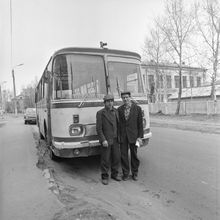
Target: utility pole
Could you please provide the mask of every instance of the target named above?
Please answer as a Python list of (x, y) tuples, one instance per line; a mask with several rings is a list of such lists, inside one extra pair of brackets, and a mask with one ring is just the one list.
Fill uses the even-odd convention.
[(11, 48), (11, 55), (10, 53), (11, 59), (11, 69), (13, 81), (13, 85), (14, 99), (14, 108), (15, 114), (17, 117), (17, 104), (16, 93), (15, 78), (14, 71), (15, 67), (25, 65), (22, 63), (17, 65), (13, 67), (13, 21), (12, 0), (10, 0), (10, 32)]
[(12, 69), (13, 86), (14, 98), (14, 106), (15, 114), (17, 117), (17, 104), (16, 91), (16, 87), (15, 78), (14, 71), (15, 67), (21, 66), (25, 64), (22, 63), (17, 65), (13, 68)]
[(14, 108), (15, 112), (14, 112), (17, 117), (17, 105), (16, 92), (15, 80), (14, 73), (14, 69), (12, 69), (12, 75), (13, 81), (13, 85), (14, 99)]

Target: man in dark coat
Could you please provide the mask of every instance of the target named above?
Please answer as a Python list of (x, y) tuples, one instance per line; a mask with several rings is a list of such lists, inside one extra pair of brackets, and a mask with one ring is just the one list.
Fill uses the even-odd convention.
[(118, 138), (118, 131), (119, 133), (118, 124), (119, 121), (117, 109), (113, 108), (114, 99), (113, 95), (107, 95), (104, 97), (104, 101), (105, 107), (97, 112), (96, 119), (96, 128), (100, 143), (101, 143), (101, 175), (102, 183), (105, 185), (109, 184), (108, 183), (109, 175), (108, 173), (111, 166), (111, 178), (117, 181), (121, 180), (118, 174), (119, 173), (120, 159), (120, 150)]
[(141, 107), (131, 101), (131, 96), (130, 92), (124, 92), (120, 94), (124, 104), (118, 108), (119, 117), (120, 125), (120, 130), (121, 152), (121, 163), (123, 175), (122, 179), (126, 181), (129, 177), (130, 170), (129, 161), (129, 156), (128, 152), (130, 148), (131, 164), (131, 168), (132, 176), (133, 180), (138, 180), (138, 170), (140, 162), (137, 156), (137, 145), (141, 145), (142, 144), (143, 132), (143, 119)]

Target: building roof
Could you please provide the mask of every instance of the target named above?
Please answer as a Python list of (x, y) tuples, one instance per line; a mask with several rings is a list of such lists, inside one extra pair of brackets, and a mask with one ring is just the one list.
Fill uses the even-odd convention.
[[(197, 87), (191, 88), (184, 88), (182, 89), (182, 93), (181, 98), (189, 98), (193, 97), (193, 98), (197, 97), (195, 98), (201, 97), (199, 98), (204, 97), (210, 97), (211, 91), (211, 87), (210, 85), (208, 86)], [(175, 92), (170, 96), (169, 95), (169, 99), (177, 99), (178, 97), (178, 90)], [(216, 96), (220, 96), (220, 85), (216, 85)]]
[[(164, 63), (160, 62), (162, 63), (158, 63), (158, 67), (162, 69), (176, 69), (180, 66), (176, 63), (172, 63), (166, 62), (168, 63)], [(189, 66), (184, 63), (182, 65), (182, 69), (184, 70), (188, 69), (187, 70), (191, 69), (189, 70), (199, 71), (197, 70), (201, 71), (205, 71), (203, 72), (207, 71), (207, 69), (203, 67), (197, 67)], [(143, 61), (142, 64), (143, 68), (145, 66), (151, 68), (155, 68), (156, 64), (156, 62), (154, 61)]]

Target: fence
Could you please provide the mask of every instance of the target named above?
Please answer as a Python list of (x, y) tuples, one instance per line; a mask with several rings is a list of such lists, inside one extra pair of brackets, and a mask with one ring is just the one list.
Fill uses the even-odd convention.
[[(180, 110), (180, 112), (179, 113), (183, 115), (188, 114), (208, 114), (206, 115), (215, 114), (220, 114), (220, 102), (219, 100), (215, 102), (213, 101), (181, 101)], [(177, 102), (168, 102), (166, 103), (160, 102), (156, 103), (149, 103), (149, 112), (152, 113), (156, 113), (161, 112), (165, 114), (175, 114), (177, 106)]]

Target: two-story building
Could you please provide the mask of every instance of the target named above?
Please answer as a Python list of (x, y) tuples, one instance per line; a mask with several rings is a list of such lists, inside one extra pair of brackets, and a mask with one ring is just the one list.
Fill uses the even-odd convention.
[[(148, 62), (144, 61), (146, 62), (142, 62), (142, 68), (144, 69), (143, 78), (145, 82), (150, 102), (166, 102), (168, 99), (168, 97), (179, 90), (179, 66), (175, 63), (171, 64), (160, 63), (158, 64), (152, 61)], [(183, 63), (182, 68), (182, 88), (190, 88), (199, 87), (203, 86), (206, 80), (206, 73), (207, 69), (198, 67), (194, 67), (188, 66)]]

